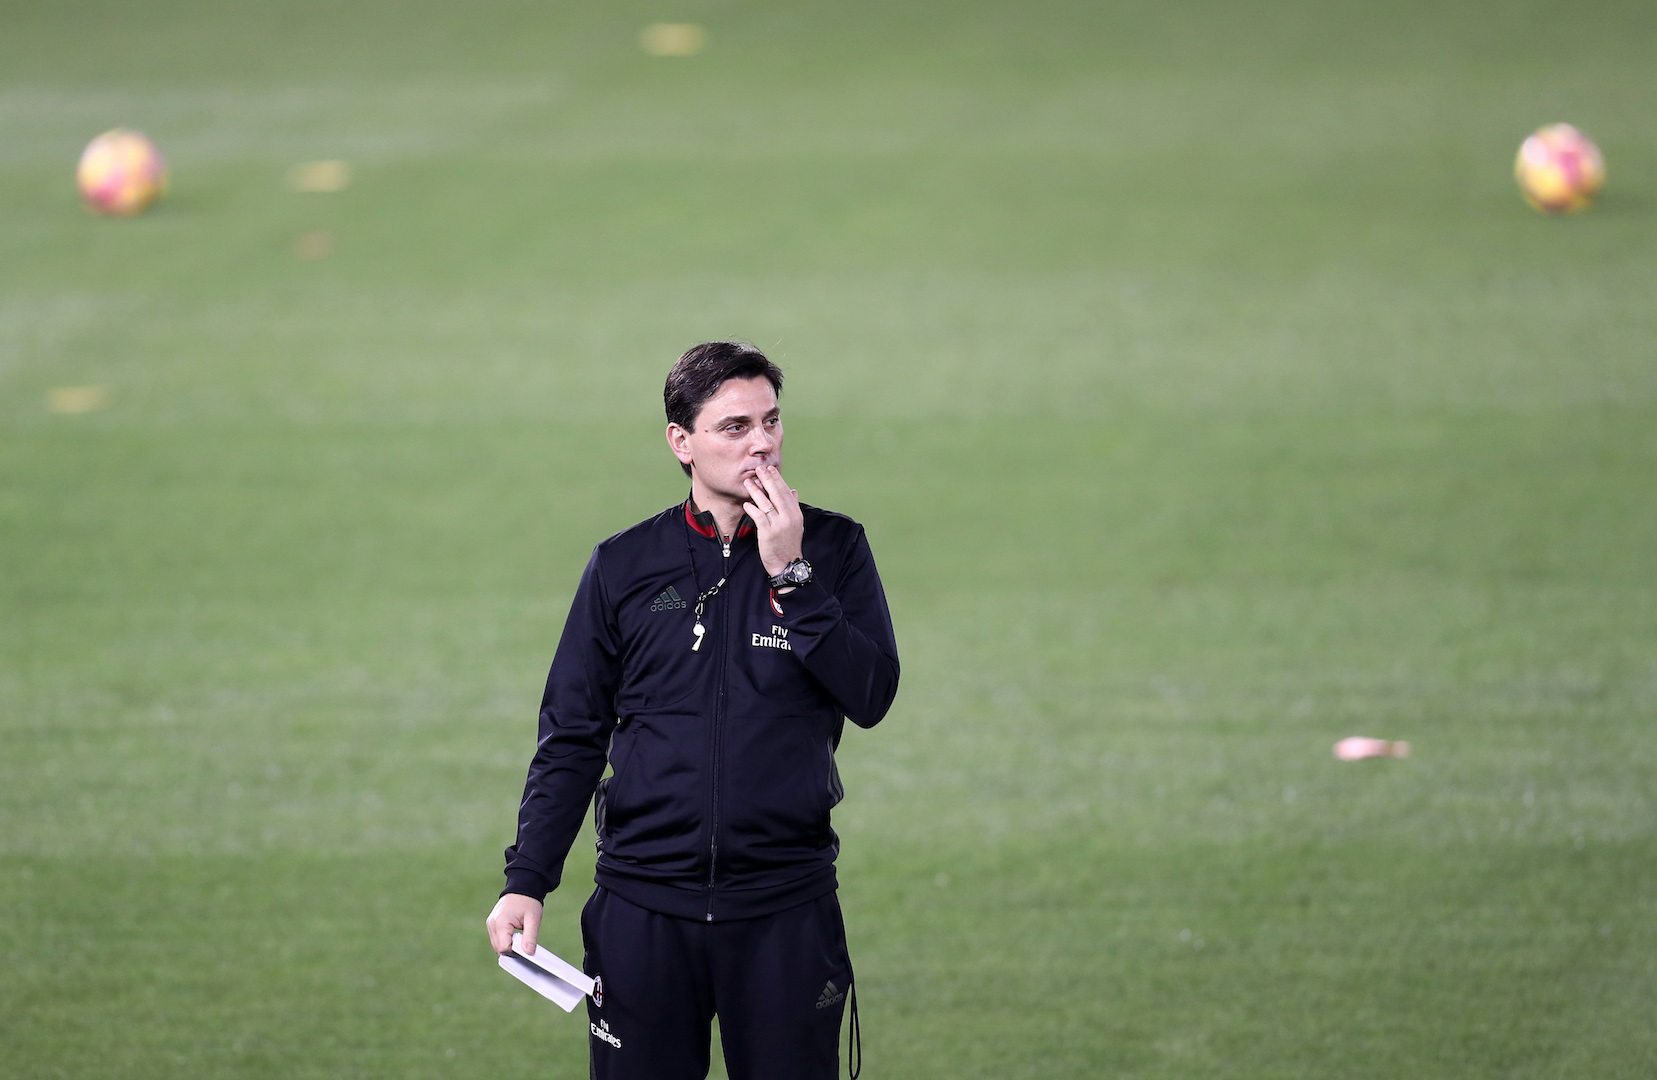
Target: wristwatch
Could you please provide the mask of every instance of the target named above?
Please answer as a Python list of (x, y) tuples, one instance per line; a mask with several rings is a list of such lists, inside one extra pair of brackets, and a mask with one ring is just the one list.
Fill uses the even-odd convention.
[(810, 563), (803, 558), (796, 558), (791, 561), (776, 575), (769, 578), (769, 584), (772, 589), (801, 586), (810, 582), (813, 578), (813, 571)]

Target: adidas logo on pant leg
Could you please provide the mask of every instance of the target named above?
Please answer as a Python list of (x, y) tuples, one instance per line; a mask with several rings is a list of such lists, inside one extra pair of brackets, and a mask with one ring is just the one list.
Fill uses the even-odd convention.
[(845, 992), (837, 988), (833, 980), (827, 982), (815, 1005), (818, 1010), (834, 1006), (844, 1000)]

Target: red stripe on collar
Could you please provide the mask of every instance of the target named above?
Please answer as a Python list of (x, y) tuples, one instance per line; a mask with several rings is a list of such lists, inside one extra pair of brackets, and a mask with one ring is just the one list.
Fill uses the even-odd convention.
[[(704, 537), (718, 540), (719, 536), (711, 512), (704, 511), (700, 514), (693, 512), (691, 502), (688, 498), (684, 506), (684, 515), (689, 526)], [(735, 538), (745, 537), (753, 533), (753, 525), (745, 514), (736, 531)]]
[[(684, 512), (685, 518), (690, 527), (703, 536), (714, 539), (718, 539), (711, 512), (699, 516), (693, 512), (691, 503), (688, 499), (684, 505)], [(706, 518), (705, 522), (700, 518)]]

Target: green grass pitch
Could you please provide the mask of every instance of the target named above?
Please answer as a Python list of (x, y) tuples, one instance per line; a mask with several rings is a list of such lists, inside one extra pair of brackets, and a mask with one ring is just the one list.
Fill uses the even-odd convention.
[[(718, 335), (753, 339), (787, 368), (788, 475), (806, 498), (866, 522), (889, 589), (906, 671), (885, 724), (845, 739), (842, 878), (871, 1078), (1650, 1078), (1657, 1066), (1657, 242), (1657, 22), (1648, 3), (1271, 2), (1228, 4), (655, 0), (611, 3), (0, 2), (0, 1077), (102, 1079), (585, 1076), (584, 1030), (495, 969), (483, 934), (532, 741), (537, 694), (578, 572), (592, 543), (683, 496), (660, 434), (660, 378), (683, 346)], [(141, 220), (97, 220), (76, 205), (72, 165), (88, 138), (118, 124), (146, 129), (171, 159), (172, 193)], [(1549, 220), (1522, 205), (1509, 172), (1520, 139), (1557, 119), (1577, 123), (1605, 149), (1610, 182), (1598, 209)], [(550, 905), (546, 941), (574, 955), (592, 848), (583, 838)], [(707, 26), (701, 56), (647, 57), (638, 32), (664, 19)], [(1411, 759), (1342, 766), (1329, 747), (1351, 733), (1410, 740)], [(304, 195), (283, 187), (293, 163), (348, 160), (348, 190)], [(111, 387), (107, 411), (56, 416), (46, 397), (57, 386)], [(301, 235), (332, 233), (327, 259), (297, 257)]]

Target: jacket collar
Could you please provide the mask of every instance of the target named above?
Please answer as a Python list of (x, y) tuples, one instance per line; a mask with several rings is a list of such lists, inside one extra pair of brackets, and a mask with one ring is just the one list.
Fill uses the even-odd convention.
[[(688, 498), (684, 504), (684, 515), (687, 522), (692, 529), (705, 537), (716, 540), (720, 539), (712, 511), (696, 512), (692, 499)], [(754, 529), (752, 521), (745, 513), (737, 526), (733, 539), (741, 538), (751, 534)]]

